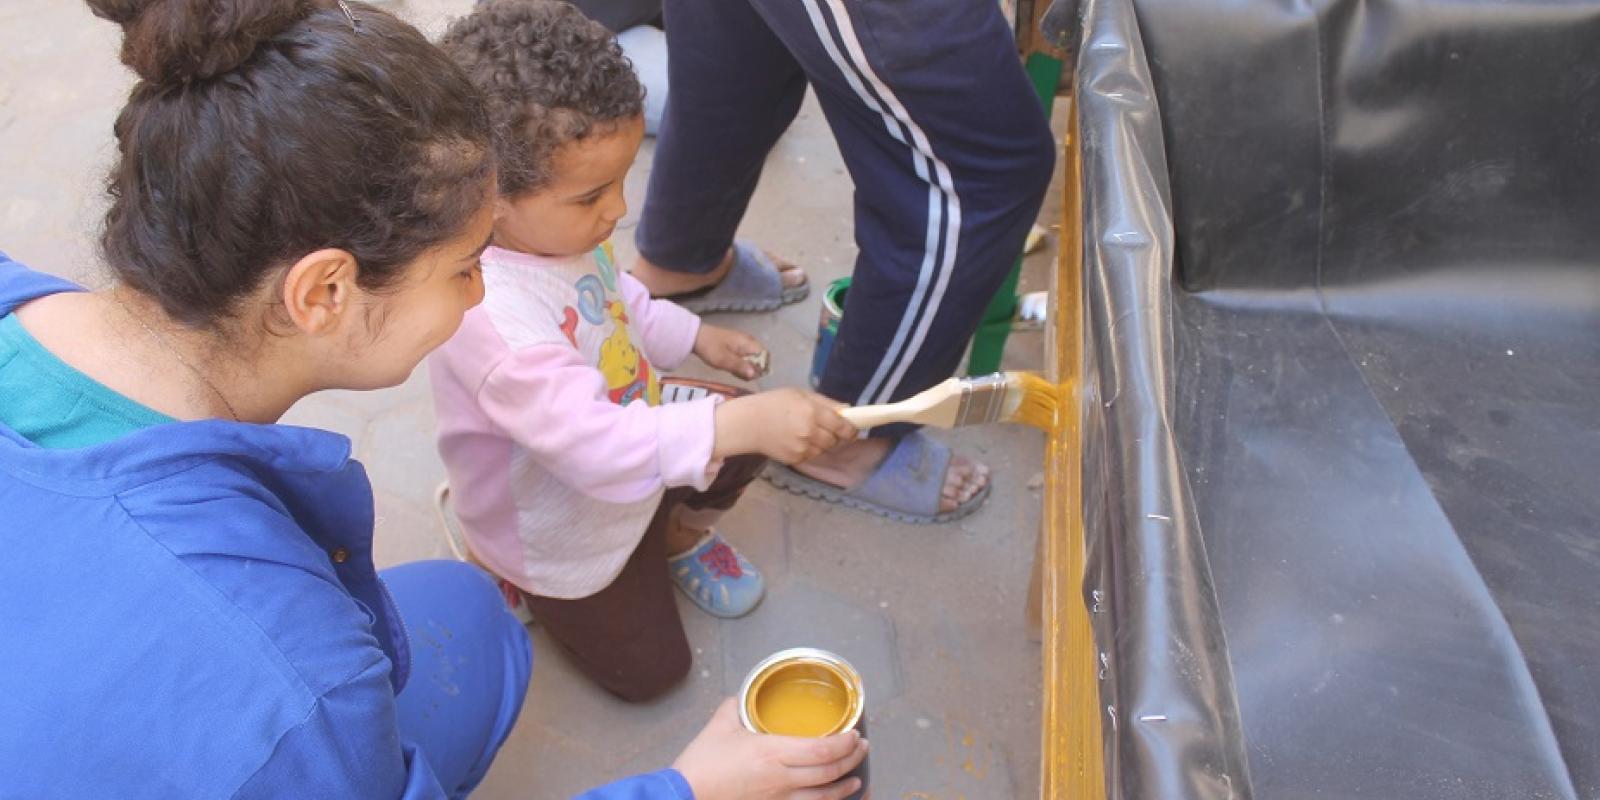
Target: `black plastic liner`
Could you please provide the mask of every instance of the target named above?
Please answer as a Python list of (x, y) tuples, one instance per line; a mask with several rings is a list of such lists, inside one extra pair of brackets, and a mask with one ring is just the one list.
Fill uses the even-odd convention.
[(1087, 354), (1084, 483), (1092, 566), (1085, 591), (1103, 652), (1107, 773), (1113, 798), (1600, 798), (1600, 2), (1207, 2), (1203, 0), (1084, 0), (1075, 31), (1084, 179)]

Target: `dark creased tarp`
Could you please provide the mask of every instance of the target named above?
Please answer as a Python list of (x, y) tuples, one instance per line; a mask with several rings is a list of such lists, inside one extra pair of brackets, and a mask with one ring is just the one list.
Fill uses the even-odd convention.
[(1086, 0), (1077, 85), (1083, 166), (1087, 331), (1084, 503), (1091, 561), (1089, 601), (1101, 647), (1109, 783), (1113, 797), (1137, 798), (1249, 798), (1250, 792), (1224, 637), (1204, 549), (1171, 428), (1173, 403), (1170, 263), (1174, 244), (1160, 120), (1135, 19), (1123, 0)]
[(1600, 32), (1600, 2), (1217, 2), (1213, 0), (1084, 0), (1076, 48), (1084, 168), (1086, 329), (1085, 516), (1091, 551), (1088, 596), (1105, 659), (1106, 749), (1114, 798), (1600, 798)]

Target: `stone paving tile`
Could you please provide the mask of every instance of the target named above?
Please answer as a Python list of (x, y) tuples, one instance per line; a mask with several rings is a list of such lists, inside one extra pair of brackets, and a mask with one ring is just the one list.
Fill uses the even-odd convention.
[[(879, 713), (871, 719), (873, 788), (877, 797), (910, 800), (985, 800), (1020, 797), (1011, 766), (1012, 759), (1005, 746), (961, 714), (917, 705), (906, 699)], [(894, 731), (894, 736), (878, 735), (878, 731)]]
[(570, 797), (599, 783), (596, 776), (605, 774), (615, 760), (603, 743), (593, 742), (584, 737), (519, 720), (486, 778), (472, 796), (476, 798), (551, 798)]
[[(799, 498), (759, 482), (722, 523), (732, 541), (766, 572), (772, 592), (760, 608), (745, 620), (718, 622), (679, 599), (696, 662), (684, 685), (656, 703), (634, 706), (618, 702), (580, 677), (538, 630), (533, 632), (537, 663), (526, 709), (476, 798), (559, 798), (630, 773), (667, 766), (757, 659), (784, 647), (813, 643), (844, 653), (866, 673), (876, 800), (998, 800), (1038, 796), (1039, 652), (1024, 628), (1023, 603), (1040, 516), (1039, 493), (1026, 485), (1041, 468), (1042, 437), (1030, 430), (999, 426), (938, 435), (993, 467), (997, 486), (986, 508), (957, 525), (913, 527)], [(95, 285), (105, 281), (93, 244), (103, 203), (99, 183), (112, 151), (110, 125), (132, 78), (116, 64), (117, 31), (74, 2), (0, 5), (0, 148), (8, 178), (0, 203), (0, 248), (31, 265)], [(822, 287), (850, 271), (857, 253), (851, 232), (851, 184), (820, 110), (810, 99), (770, 157), (740, 234), (808, 268), (813, 297), (772, 314), (713, 318), (757, 336), (772, 350), (774, 370), (763, 386), (803, 385), (808, 373)], [(435, 450), (425, 368), (399, 387), (381, 392), (326, 392), (304, 399), (284, 419), (349, 435), (375, 484), (376, 556), (381, 566), (447, 554), (430, 499), (443, 470)], [(647, 140), (625, 190), (632, 208), (615, 240), (622, 264), (634, 257), (632, 235), (647, 184), (654, 145)], [(435, 34), (471, 0), (408, 0), (385, 4)], [(1014, 334), (1006, 354), (1008, 368), (1038, 368), (1044, 355), (1041, 334)], [(1023, 288), (1044, 288), (1053, 248), (1027, 260)], [(719, 377), (692, 362), (682, 374)], [(1057, 216), (1054, 191), (1041, 220)]]
[(419, 560), (452, 557), (440, 523), (432, 509), (418, 510), (419, 498), (405, 499), (378, 489), (375, 494), (374, 560), (382, 567)]
[(876, 703), (890, 701), (899, 694), (902, 684), (900, 658), (894, 623), (876, 602), (819, 589), (809, 578), (796, 577), (786, 586), (774, 589), (760, 609), (744, 619), (724, 623), (723, 660), (723, 692), (735, 694), (747, 672), (766, 656), (783, 649), (800, 646), (821, 648), (842, 655), (861, 673), (868, 697), (869, 708)]
[(446, 472), (435, 445), (435, 422), (431, 402), (425, 400), (410, 403), (387, 411), (373, 418), (369, 424), (364, 444), (358, 455), (365, 465), (375, 488), (413, 502), (423, 509), (432, 509), (434, 489), (445, 480)]
[[(615, 764), (625, 762), (649, 750), (664, 738), (684, 745), (716, 707), (723, 694), (718, 680), (723, 676), (713, 648), (705, 647), (707, 636), (695, 637), (696, 617), (705, 618), (684, 604), (681, 608), (691, 635), (691, 646), (702, 649), (681, 685), (661, 698), (644, 704), (629, 704), (614, 698), (583, 677), (540, 630), (534, 636), (538, 665), (524, 715), (528, 722), (581, 735), (608, 749)], [(590, 777), (591, 784), (607, 777), (601, 775)], [(682, 729), (689, 736), (679, 737), (676, 732)], [(612, 735), (595, 735), (608, 730)], [(686, 726), (684, 720), (695, 720)]]

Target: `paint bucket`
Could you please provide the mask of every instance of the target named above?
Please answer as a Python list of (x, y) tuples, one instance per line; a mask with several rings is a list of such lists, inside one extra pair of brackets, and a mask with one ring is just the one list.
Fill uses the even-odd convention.
[(812, 366), (809, 378), (810, 385), (814, 390), (818, 387), (829, 358), (838, 331), (845, 299), (852, 278), (846, 277), (831, 282), (824, 293)]
[[(854, 729), (865, 738), (867, 730), (864, 715), (865, 695), (861, 676), (845, 659), (831, 652), (813, 648), (794, 648), (781, 651), (763, 660), (746, 677), (738, 697), (740, 721), (751, 732), (806, 737), (823, 737)], [(848, 775), (861, 779), (861, 788), (846, 800), (860, 800), (868, 790), (868, 763), (864, 761)]]

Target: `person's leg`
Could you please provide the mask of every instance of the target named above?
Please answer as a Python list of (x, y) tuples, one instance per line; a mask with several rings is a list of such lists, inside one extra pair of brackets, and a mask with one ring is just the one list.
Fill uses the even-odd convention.
[(627, 564), (612, 583), (594, 595), (574, 600), (524, 595), (531, 614), (582, 673), (611, 693), (629, 702), (642, 702), (656, 698), (679, 683), (688, 672), (692, 660), (667, 568), (665, 540), (670, 508), (681, 491), (669, 492)]
[(741, 455), (727, 458), (717, 476), (704, 492), (695, 492), (688, 495), (674, 509), (668, 541), (668, 552), (675, 555), (688, 550), (719, 520), (722, 514), (734, 507), (748, 486), (758, 478), (769, 461), (762, 455)]
[(721, 618), (737, 618), (752, 612), (765, 596), (765, 580), (760, 571), (729, 544), (723, 533), (713, 528), (725, 512), (733, 507), (748, 485), (760, 475), (767, 462), (763, 456), (745, 455), (727, 458), (713, 483), (704, 491), (687, 494), (670, 509), (668, 537), (669, 566), (672, 579), (691, 601), (705, 612)]
[(730, 248), (770, 149), (791, 123), (805, 95), (806, 77), (784, 47), (746, 0), (668, 0), (665, 4), (670, 89), (656, 147), (648, 191), (636, 238), (641, 257), (633, 272), (657, 296), (680, 294), (713, 284), (731, 264)]
[[(666, 549), (671, 557), (679, 556), (694, 548), (727, 511), (733, 508), (749, 485), (761, 475), (768, 462), (766, 457), (756, 454), (746, 454), (727, 458), (716, 476), (705, 491), (680, 490), (676, 492), (668, 514)], [(751, 393), (735, 387), (707, 382), (705, 386), (731, 400)]]
[(508, 611), (501, 595), (489, 577), (478, 568), (457, 561), (427, 561), (400, 565), (379, 573), (394, 600), (410, 638), (413, 662), (408, 682), (397, 698), (398, 723), (404, 739), (416, 743), (449, 796), (465, 798), (483, 778), (520, 712), (530, 677), (532, 653), (527, 631)]
[[(895, 3), (850, 3), (843, 0), (754, 0), (758, 9), (804, 67), (834, 131), (856, 187), (855, 231), (859, 254), (840, 329), (818, 390), (832, 398), (855, 404), (891, 402), (912, 395), (953, 374), (988, 302), (1004, 279), (1040, 206), (1054, 163), (1054, 141), (1019, 60), (1011, 33), (996, 5), (958, 0), (905, 0)], [(862, 482), (889, 450), (889, 442), (867, 441), (842, 448), (800, 469), (813, 477), (844, 487)], [(986, 471), (960, 457), (952, 460), (943, 510), (972, 495), (987, 481)], [(906, 428), (877, 430), (879, 437), (899, 437)]]
[(1006, 276), (1041, 205), (1054, 165), (1054, 140), (1019, 59), (1013, 37), (997, 4), (954, 0), (904, 0), (894, 3), (855, 3), (844, 0), (755, 0), (757, 7), (804, 66), (833, 129), (856, 187), (855, 233), (860, 252), (835, 345), (820, 388), (825, 395), (856, 404), (894, 402), (924, 389), (953, 374), (987, 303)]

